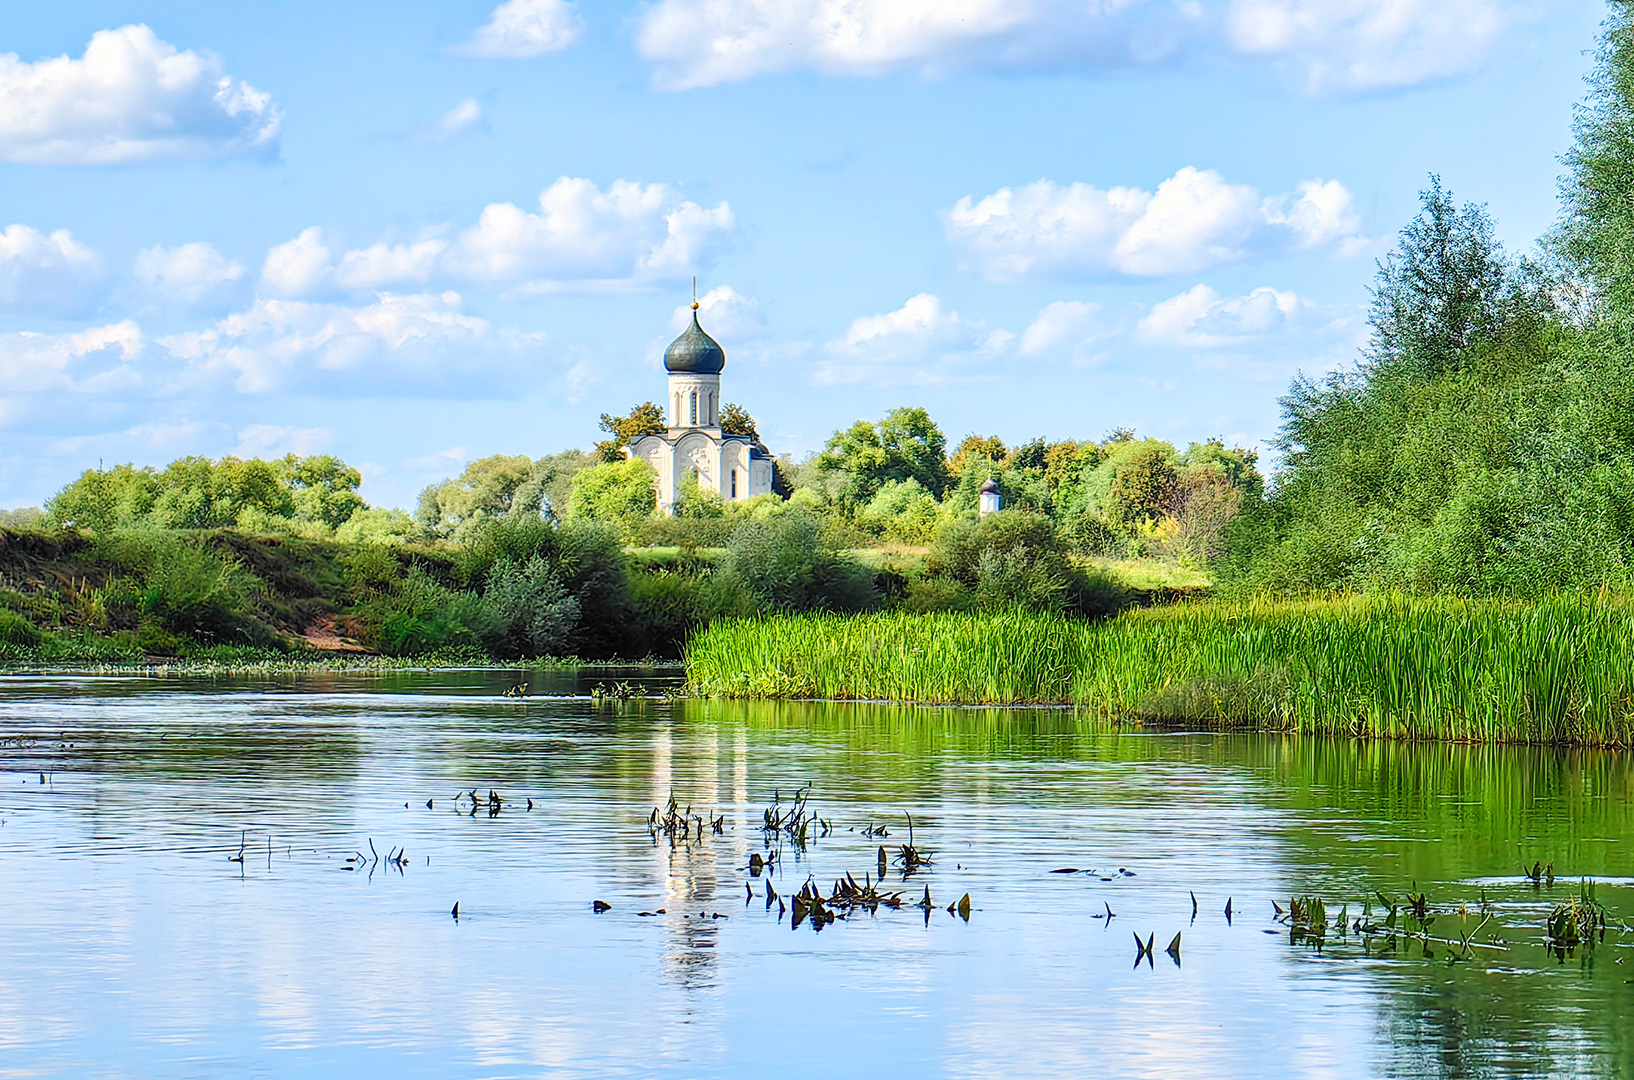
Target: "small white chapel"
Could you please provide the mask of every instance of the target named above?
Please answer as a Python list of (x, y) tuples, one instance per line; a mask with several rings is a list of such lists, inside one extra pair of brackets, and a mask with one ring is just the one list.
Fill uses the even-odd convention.
[(699, 489), (718, 492), (725, 501), (742, 501), (772, 491), (774, 463), (769, 450), (754, 437), (724, 434), (719, 425), (720, 377), (725, 364), (725, 350), (699, 326), (697, 300), (692, 301), (692, 323), (665, 351), (665, 366), (668, 373), (667, 432), (636, 438), (625, 450), (627, 457), (648, 462), (658, 475), (658, 505), (664, 513), (672, 513), (687, 473), (695, 473)]

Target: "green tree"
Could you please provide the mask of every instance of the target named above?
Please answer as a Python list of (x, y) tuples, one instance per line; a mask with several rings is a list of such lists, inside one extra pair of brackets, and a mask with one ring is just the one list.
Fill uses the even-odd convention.
[(1561, 181), (1562, 220), (1549, 238), (1551, 247), (1575, 278), (1589, 288), (1602, 313), (1625, 322), (1634, 314), (1634, 169), (1629, 168), (1634, 159), (1634, 5), (1628, 0), (1610, 0), (1593, 68), (1587, 79), (1588, 99), (1578, 108), (1573, 126), (1574, 146), (1562, 157), (1568, 171)]
[(1134, 445), (1136, 450), (1118, 460), (1107, 495), (1105, 507), (1108, 518), (1126, 527), (1157, 521), (1171, 513), (1178, 488), (1178, 478), (1170, 455), (1165, 453), (1161, 445), (1148, 441)]
[(1398, 246), (1380, 265), (1369, 312), (1373, 333), (1367, 352), (1368, 366), (1379, 374), (1399, 372), (1418, 379), (1456, 368), (1474, 343), (1494, 338), (1505, 320), (1514, 291), (1511, 271), (1501, 246), (1494, 237), (1492, 222), (1484, 208), (1470, 203), (1458, 209), (1451, 193), (1444, 190), (1439, 177), (1432, 174), (1430, 187), (1420, 193), (1421, 211), (1401, 232)]
[(726, 403), (721, 406), (719, 414), (719, 425), (724, 435), (743, 436), (758, 440), (759, 436), (756, 424), (753, 418), (743, 406), (733, 403)]
[(291, 454), (276, 463), (277, 480), (291, 492), (295, 516), (302, 520), (321, 523), (335, 529), (350, 520), (353, 515), (366, 508), (366, 503), (357, 492), (363, 480), (360, 471), (331, 455), (315, 455), (304, 457)]
[(656, 511), (657, 476), (645, 461), (627, 460), (615, 463), (606, 463), (585, 469), (574, 478), (567, 513), (568, 520), (606, 523), (618, 527), (626, 538), (632, 537), (643, 522)]
[(892, 409), (877, 425), (858, 420), (850, 429), (835, 432), (813, 463), (834, 496), (851, 504), (862, 504), (871, 499), (885, 482), (913, 480), (939, 500), (948, 485), (945, 437), (922, 407)]
[(646, 435), (663, 434), (667, 429), (664, 411), (658, 404), (650, 401), (634, 407), (627, 416), (601, 415), (599, 428), (613, 437), (597, 443), (594, 449), (595, 455), (604, 463), (615, 463), (624, 460), (623, 449), (637, 439)]

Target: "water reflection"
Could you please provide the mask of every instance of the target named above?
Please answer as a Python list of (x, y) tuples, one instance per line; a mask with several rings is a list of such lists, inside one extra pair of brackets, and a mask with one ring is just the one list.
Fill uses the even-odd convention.
[[(583, 697), (503, 699), (515, 672), (412, 673), (241, 681), (0, 679), (0, 884), (14, 912), (0, 927), (0, 1056), (28, 1075), (218, 1075), (350, 1072), (399, 1076), (809, 1074), (1203, 1076), (1383, 1076), (1628, 1075), (1634, 1066), (1624, 1018), (1634, 1003), (1619, 942), (1558, 964), (1541, 946), (1542, 916), (1584, 876), (1627, 879), (1634, 776), (1619, 755), (1104, 730), (1067, 712), (649, 701), (602, 709)], [(808, 781), (834, 833), (786, 856), (770, 878), (780, 893), (874, 871), (879, 841), (854, 830), (884, 823), (901, 843), (908, 811), (935, 864), (899, 887), (913, 900), (927, 885), (938, 905), (929, 922), (908, 909), (797, 932), (743, 892), (764, 805)], [(1270, 903), (1306, 891), (1357, 901), (1370, 886), (1402, 892), (1415, 883), (1437, 900), (1493, 901), (1511, 950), (1469, 961), (1368, 960), (1289, 945)], [(645, 819), (670, 799), (725, 816), (723, 834), (673, 845), (648, 833)], [(348, 870), (345, 859), (370, 844), (408, 850), (403, 871)], [(1561, 881), (1537, 892), (1519, 881), (1521, 861), (1554, 860)], [(533, 689), (580, 695), (600, 676), (549, 675)], [(502, 797), (496, 817), (455, 807), (457, 790)], [(1133, 934), (1158, 936), (1156, 965), (1131, 969)], [(939, 909), (968, 890), (976, 906), (968, 925)], [(1601, 889), (1619, 917), (1633, 918), (1626, 885)], [(1183, 967), (1160, 952), (1176, 929), (1184, 934)]]

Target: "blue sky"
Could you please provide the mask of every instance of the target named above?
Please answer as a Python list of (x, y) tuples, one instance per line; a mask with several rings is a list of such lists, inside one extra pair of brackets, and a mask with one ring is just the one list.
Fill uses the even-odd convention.
[(728, 349), (725, 397), (748, 406), (773, 450), (804, 457), (836, 429), (903, 404), (925, 405), (950, 436), (1098, 438), (1119, 425), (1174, 441), (1269, 438), (1289, 376), (1347, 363), (1365, 334), (1366, 286), (1432, 170), (1462, 199), (1487, 203), (1511, 247), (1525, 248), (1553, 221), (1559, 164), (1603, 5), (1596, 0), (691, 0), (216, 4), (132, 2), (5, 5), (0, 24), (0, 506), (35, 505), (98, 461), (160, 465), (182, 454), (333, 452), (362, 468), (372, 502), (411, 507), (418, 489), (489, 453), (542, 455), (595, 440), (597, 416), (662, 396), (661, 358), (699, 275), (704, 324)]

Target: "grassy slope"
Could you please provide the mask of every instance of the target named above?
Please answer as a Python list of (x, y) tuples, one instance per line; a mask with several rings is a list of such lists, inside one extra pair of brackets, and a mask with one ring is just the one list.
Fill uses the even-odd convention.
[(1622, 599), (1559, 599), (1527, 605), (1383, 598), (1288, 603), (1190, 604), (1135, 610), (1097, 624), (1029, 613), (788, 617), (712, 625), (687, 650), (688, 681), (697, 693), (716, 696), (809, 697), (980, 704), (1070, 703), (1116, 719), (1176, 720), (1366, 736), (1634, 746), (1634, 607)]

